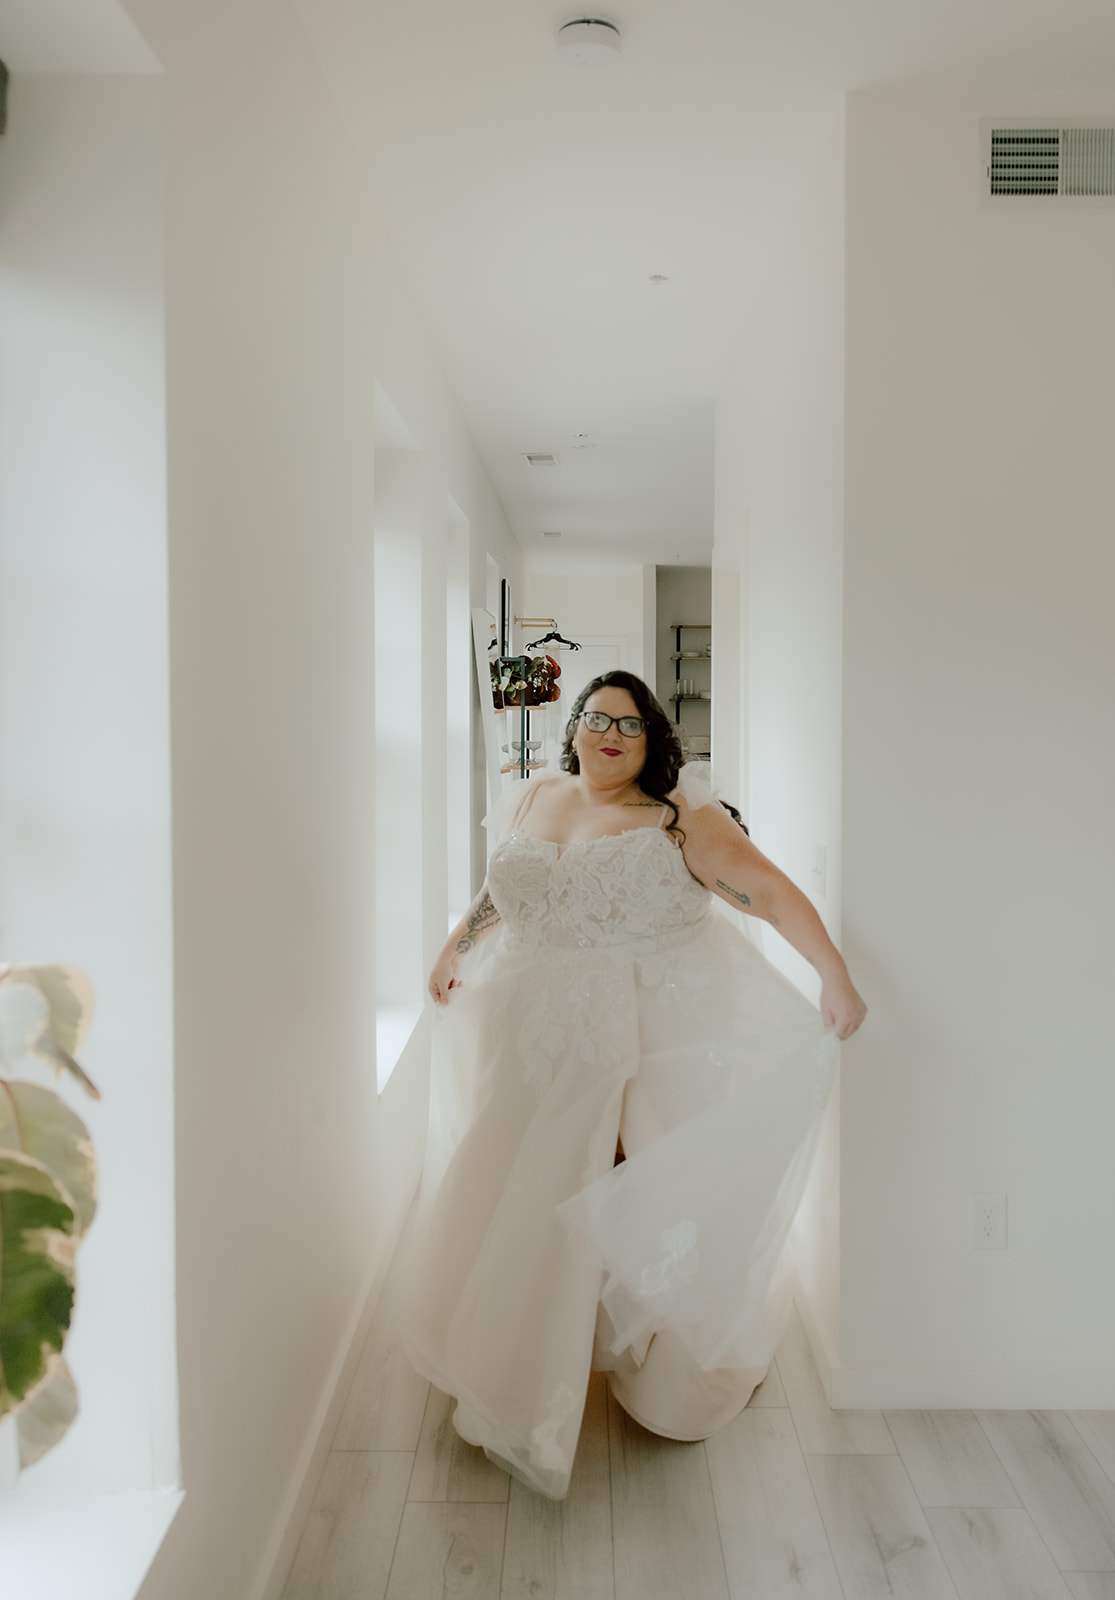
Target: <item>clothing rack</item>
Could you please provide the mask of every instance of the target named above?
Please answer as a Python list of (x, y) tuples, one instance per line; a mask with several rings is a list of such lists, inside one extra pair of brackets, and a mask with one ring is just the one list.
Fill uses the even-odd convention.
[[(519, 777), (526, 780), (529, 750), (527, 746), (529, 723), (525, 688), (520, 697), (520, 706)], [(530, 659), (526, 654), (521, 656), (501, 656), (496, 658), (496, 666), (511, 665), (518, 665), (523, 668), (529, 667)], [(513, 770), (512, 751), (508, 748), (508, 770)]]

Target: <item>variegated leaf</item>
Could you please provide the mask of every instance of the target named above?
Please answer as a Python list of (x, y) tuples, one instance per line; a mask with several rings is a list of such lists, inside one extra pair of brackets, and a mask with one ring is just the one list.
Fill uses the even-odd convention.
[(74, 1297), (73, 1264), (76, 1247), (74, 1211), (44, 1164), (22, 1152), (0, 1150), (0, 1417), (17, 1407), (47, 1380), (52, 1356), (60, 1354), (71, 1317)]
[(53, 1176), (74, 1209), (78, 1236), (85, 1232), (95, 1216), (97, 1175), (94, 1151), (88, 1130), (76, 1113), (53, 1091), (31, 1082), (0, 1080), (0, 1148), (22, 1151), (42, 1163)]
[(13, 1064), (30, 1053), (57, 1071), (69, 1072), (93, 1098), (100, 1098), (100, 1092), (71, 1053), (85, 1037), (92, 1012), (93, 992), (91, 984), (78, 969), (57, 964), (12, 966), (0, 970), (0, 1062)]
[(75, 1419), (79, 1409), (77, 1389), (67, 1365), (61, 1356), (53, 1356), (50, 1361), (46, 1380), (20, 1408), (16, 1417), (20, 1468), (26, 1469), (35, 1463), (60, 1441)]
[(12, 968), (12, 977), (24, 977), (34, 983), (47, 1000), (50, 1007), (51, 1033), (57, 1045), (70, 1056), (75, 1055), (82, 1047), (88, 1034), (94, 1009), (95, 995), (92, 984), (83, 972), (72, 966), (54, 963), (22, 965)]
[(0, 985), (0, 1063), (9, 1066), (16, 1064), (35, 1048), (46, 1029), (50, 1018), (49, 1002), (35, 984), (9, 976)]

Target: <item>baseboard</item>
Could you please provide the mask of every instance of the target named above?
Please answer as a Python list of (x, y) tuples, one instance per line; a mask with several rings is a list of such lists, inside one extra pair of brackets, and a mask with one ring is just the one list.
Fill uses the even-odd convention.
[(881, 1362), (857, 1366), (843, 1363), (824, 1335), (795, 1264), (794, 1296), (830, 1407), (836, 1410), (881, 1409), (904, 1410), (1115, 1410), (1115, 1362)]
[(835, 1407), (837, 1403), (832, 1397), (833, 1374), (839, 1367), (839, 1360), (817, 1318), (811, 1301), (801, 1286), (800, 1274), (795, 1278), (794, 1297), (828, 1402)]
[(1115, 1363), (1004, 1362), (996, 1363), (928, 1362), (924, 1363), (880, 1363), (860, 1366), (834, 1365), (830, 1370), (828, 1386), (831, 1406), (835, 1409), (1109, 1410), (1115, 1409)]
[(410, 1214), (421, 1174), (428, 1108), (430, 1007), (426, 1009), (379, 1101), (380, 1123), (381, 1193), (386, 1192), (382, 1237), (376, 1258), (357, 1300), (322, 1388), (263, 1551), (247, 1600), (280, 1600), (319, 1483), (392, 1259)]
[(393, 1219), (372, 1272), (356, 1304), (316, 1406), (287, 1489), (281, 1503), (248, 1600), (281, 1600), (303, 1528), (309, 1515), (355, 1371), (413, 1198), (409, 1194), (398, 1218)]

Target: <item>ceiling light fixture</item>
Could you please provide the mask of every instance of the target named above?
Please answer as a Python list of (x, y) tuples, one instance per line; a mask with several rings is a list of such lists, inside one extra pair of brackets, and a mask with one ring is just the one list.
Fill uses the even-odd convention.
[(561, 27), (557, 36), (559, 52), (563, 59), (574, 65), (585, 67), (599, 67), (614, 64), (620, 55), (621, 34), (614, 24), (597, 17), (584, 17), (572, 20)]

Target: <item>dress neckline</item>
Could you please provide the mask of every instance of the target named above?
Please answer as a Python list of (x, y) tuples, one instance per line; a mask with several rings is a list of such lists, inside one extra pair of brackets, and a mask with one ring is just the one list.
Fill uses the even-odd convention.
[(589, 839), (573, 840), (564, 845), (518, 827), (512, 829), (506, 838), (518, 837), (530, 839), (556, 851), (559, 860), (571, 849), (595, 845), (604, 842), (613, 842), (636, 834), (654, 834), (666, 840), (672, 848), (678, 848), (677, 841), (660, 825), (638, 825), (613, 833), (600, 835)]

